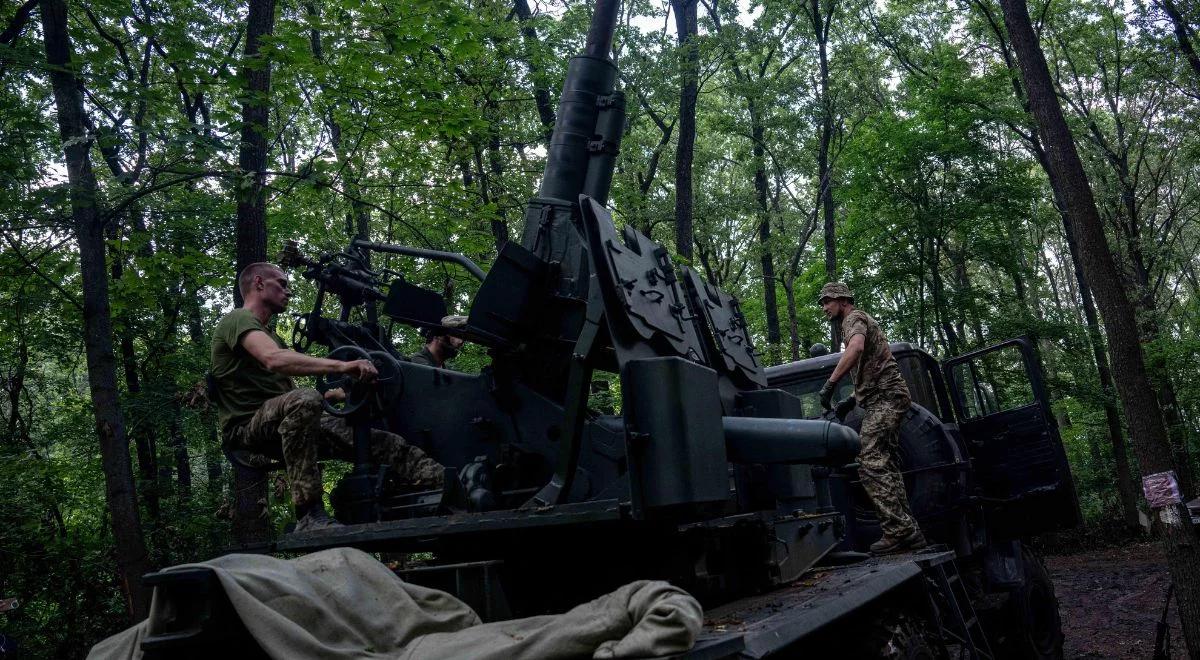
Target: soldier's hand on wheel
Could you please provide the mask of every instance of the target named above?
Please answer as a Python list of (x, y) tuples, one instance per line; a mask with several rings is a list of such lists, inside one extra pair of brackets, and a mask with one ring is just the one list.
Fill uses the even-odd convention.
[(373, 380), (378, 376), (378, 372), (373, 363), (369, 360), (355, 360), (344, 363), (343, 372), (359, 380), (369, 382)]
[(341, 388), (333, 388), (324, 392), (323, 397), (329, 401), (344, 401), (346, 397), (345, 391)]

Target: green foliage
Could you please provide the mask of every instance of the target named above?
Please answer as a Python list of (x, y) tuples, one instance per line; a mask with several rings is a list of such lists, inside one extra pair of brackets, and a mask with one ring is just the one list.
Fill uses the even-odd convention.
[[(829, 0), (828, 93), (821, 91), (817, 34), (807, 15), (810, 2), (701, 3), (700, 89), (694, 169), (696, 266), (742, 301), (758, 346), (766, 349), (766, 291), (779, 299), (782, 345), (763, 358), (774, 363), (828, 338), (829, 328), (813, 301), (826, 275), (817, 165), (822, 123), (828, 117), (838, 277), (847, 280), (890, 335), (946, 357), (1021, 333), (1037, 338), (1085, 512), (1095, 522), (1119, 516), (1105, 403), (1061, 217), (1030, 141), (1033, 134), (992, 2)], [(582, 49), (592, 4), (576, 0), (540, 5), (524, 24), (509, 1), (282, 2), (261, 63), (272, 67), (269, 126), (268, 253), (295, 239), (311, 253), (342, 249), (361, 218), (375, 240), (462, 252), (486, 268), (496, 254), (495, 226), (521, 239), (524, 202), (535, 194), (546, 153), (546, 131), (534, 102), (545, 91), (554, 109), (569, 57)], [(113, 275), (110, 289), (121, 396), (150, 554), (158, 565), (208, 558), (229, 544), (230, 472), (220, 452), (212, 414), (180, 405), (208, 368), (208, 336), (216, 320), (232, 306), (235, 195), (249, 180), (238, 168), (245, 5), (227, 0), (128, 2), (69, 3), (75, 62), (84, 87)], [(11, 497), (0, 513), (0, 597), (20, 597), (23, 607), (0, 618), (0, 631), (18, 637), (32, 657), (78, 657), (96, 640), (126, 624), (116, 579), (82, 343), (81, 285), (56, 120), (36, 13), (11, 44), (0, 47), (0, 361), (0, 480)], [(1200, 282), (1197, 278), (1199, 149), (1196, 78), (1157, 11), (1095, 2), (1047, 4), (1040, 23), (1044, 46), (1131, 294), (1141, 311), (1149, 360), (1160, 381), (1173, 384), (1182, 420), (1176, 439), (1195, 452), (1200, 415)], [(629, 111), (610, 202), (617, 218), (672, 246), (680, 51), (663, 3), (627, 1), (615, 42)], [(448, 295), (451, 311), (466, 314), (479, 283), (456, 267), (389, 256), (374, 264)], [(489, 362), (483, 348), (469, 345), (454, 366), (474, 372)], [(619, 382), (593, 393), (594, 407), (620, 409)], [(404, 353), (421, 347), (413, 329), (396, 327), (392, 339)], [(272, 524), (279, 527), (290, 514), (285, 491), (273, 492)], [(314, 290), (297, 282), (293, 312), (312, 308)], [(775, 280), (764, 283), (763, 255), (774, 258)], [(288, 337), (293, 319), (281, 317), (279, 331)], [(765, 180), (765, 209), (754, 180)]]

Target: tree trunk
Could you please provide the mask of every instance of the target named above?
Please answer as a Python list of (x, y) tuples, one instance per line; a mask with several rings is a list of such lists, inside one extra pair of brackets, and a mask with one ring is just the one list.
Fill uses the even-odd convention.
[[(1121, 202), (1116, 212), (1124, 215), (1128, 223), (1124, 232), (1129, 271), (1132, 277), (1131, 288), (1136, 292), (1134, 302), (1143, 343), (1157, 345), (1162, 335), (1159, 319), (1161, 315), (1150, 274), (1150, 266), (1144, 248), (1141, 219), (1137, 203), (1137, 183), (1131, 175), (1127, 148), (1122, 148), (1118, 154), (1108, 149), (1109, 160), (1117, 176)], [(1150, 354), (1147, 366), (1152, 382), (1156, 383), (1159, 408), (1163, 414), (1179, 480), (1185, 499), (1190, 499), (1196, 493), (1187, 436), (1168, 366), (1160, 356), (1160, 352), (1156, 350)]]
[[(118, 316), (117, 324), (122, 367), (128, 398), (135, 412), (133, 425), (127, 430), (134, 442), (136, 452), (138, 480), (136, 486), (146, 507), (148, 532), (152, 542), (155, 538), (160, 516), (160, 500), (157, 459), (157, 439), (154, 425), (148, 421), (138, 425), (136, 412), (142, 395), (134, 343), (128, 314)], [(119, 249), (112, 249), (110, 270), (113, 282), (118, 282), (123, 276), (124, 258)], [(120, 239), (114, 222), (107, 231), (109, 240), (116, 244)]]
[(651, 155), (644, 172), (637, 172), (639, 194), (636, 203), (635, 227), (648, 237), (652, 236), (653, 222), (647, 211), (648, 196), (655, 179), (661, 158), (668, 146), (676, 123), (667, 124), (648, 110), (648, 112), (660, 130), (660, 138)]
[[(275, 10), (275, 0), (249, 0), (246, 39), (241, 76), (245, 82), (245, 92), (242, 98), (242, 122), (239, 155), (239, 169), (241, 176), (237, 190), (236, 267), (239, 274), (247, 265), (266, 259), (265, 175), (268, 153), (268, 133), (270, 78), (270, 62), (259, 53), (262, 37), (272, 35)], [(235, 306), (241, 307), (242, 300), (235, 281), (234, 290)]]
[(192, 472), (186, 437), (182, 427), (182, 411), (177, 397), (173, 396), (170, 405), (169, 433), (174, 454), (176, 471), (176, 479), (177, 495), (180, 501), (187, 501), (191, 499), (192, 479)]
[[(239, 156), (239, 166), (242, 177), (237, 193), (236, 265), (238, 274), (249, 264), (266, 260), (265, 175), (268, 153), (267, 141), (270, 82), (270, 62), (259, 54), (261, 38), (272, 34), (275, 11), (275, 0), (249, 0), (249, 8), (242, 74), (246, 82), (246, 94), (243, 98), (241, 144)], [(234, 465), (234, 488), (235, 498), (233, 528), (234, 537), (240, 544), (267, 540), (268, 533), (266, 478), (262, 473)], [(235, 277), (233, 285), (235, 306), (240, 306), (242, 301)]]
[(118, 399), (106, 265), (103, 221), (98, 212), (97, 186), (89, 158), (91, 142), (86, 133), (83, 100), (71, 62), (71, 45), (68, 29), (67, 8), (64, 0), (42, 0), (41, 7), (44, 41), (66, 162), (73, 222), (79, 246), (83, 292), (84, 339), (90, 391), (106, 487), (106, 497), (115, 545), (114, 552), (118, 576), (130, 616), (135, 622), (146, 617), (149, 605), (148, 592), (140, 586), (140, 576), (151, 569), (143, 536), (123, 420)]
[[(1150, 355), (1147, 366), (1151, 378), (1155, 385), (1159, 405), (1167, 430), (1183, 495), (1188, 499), (1195, 496), (1195, 486), (1188, 443), (1188, 434), (1179, 406), (1178, 400), (1168, 366), (1157, 348)], [(1162, 341), (1163, 334), (1159, 320), (1161, 316), (1150, 279), (1149, 271), (1141, 247), (1142, 240), (1140, 236), (1132, 236), (1128, 242), (1127, 250), (1133, 277), (1132, 285), (1138, 293), (1135, 303), (1137, 309), (1141, 338), (1147, 344), (1156, 344)], [(1138, 227), (1136, 217), (1130, 217), (1131, 227)]]
[(765, 131), (757, 102), (753, 96), (748, 96), (747, 102), (751, 125), (753, 162), (755, 167), (754, 176), (754, 186), (759, 215), (759, 234), (760, 262), (763, 281), (764, 305), (767, 327), (768, 361), (772, 363), (778, 363), (780, 356), (781, 333), (777, 301), (776, 280), (770, 222), (771, 216), (768, 200), (768, 181), (766, 172), (764, 138)]
[(22, 302), (24, 298), (23, 286), (18, 292), (15, 308), (15, 325), (18, 331), (15, 364), (6, 370), (2, 384), (9, 406), (7, 417), (7, 433), (4, 438), (6, 442), (12, 443), (14, 449), (18, 446), (26, 447), (30, 444), (29, 427), (28, 421), (21, 414), (20, 406), (25, 386), (25, 378), (29, 360), (29, 352), (25, 334), (24, 317)]
[(1045, 252), (1042, 252), (1035, 257), (1043, 270), (1051, 287), (1052, 300), (1055, 310), (1058, 314), (1061, 320), (1066, 313), (1064, 307), (1057, 275)]
[[(1133, 307), (1124, 288), (1107, 240), (1080, 157), (1062, 112), (1043, 53), (1033, 31), (1024, 0), (1001, 0), (1005, 22), (1017, 53), (1030, 104), (1046, 149), (1049, 164), (1060, 189), (1065, 211), (1071, 216), (1087, 282), (1091, 287), (1104, 320), (1117, 387), (1143, 474), (1151, 474), (1170, 471), (1174, 462), (1161, 415), (1153, 413), (1157, 404), (1146, 367)], [(1182, 629), (1191, 657), (1200, 656), (1200, 541), (1183, 502), (1166, 505), (1157, 511), (1155, 528), (1162, 541), (1175, 588)]]
[[(205, 440), (202, 444), (205, 448), (204, 459), (207, 476), (207, 492), (214, 497), (221, 494), (225, 459), (220, 450), (220, 441), (216, 415), (211, 406), (207, 406), (199, 413), (201, 425), (205, 435)], [(195, 350), (207, 355), (208, 345), (204, 331), (198, 292), (192, 287), (189, 295), (185, 297), (186, 315), (189, 340)]]
[(937, 321), (946, 340), (946, 347), (949, 355), (957, 355), (961, 353), (958, 336), (950, 319), (951, 315), (950, 307), (946, 299), (944, 279), (942, 275), (941, 256), (943, 251), (941, 239), (934, 238), (932, 242), (932, 253), (930, 265), (930, 272), (932, 280), (932, 293)]
[(799, 337), (798, 320), (796, 309), (794, 286), (791, 282), (784, 281), (783, 285), (787, 307), (788, 317), (790, 355), (791, 361), (797, 361), (801, 359), (800, 352), (800, 346), (801, 342)]
[(503, 164), (500, 151), (499, 118), (499, 109), (494, 102), (489, 100), (488, 105), (493, 112), (488, 115), (493, 119), (488, 129), (489, 135), (488, 155), (490, 174), (487, 180), (492, 189), (490, 195), (495, 202), (497, 209), (495, 214), (490, 221), (490, 227), (497, 253), (498, 254), (509, 240), (509, 229), (506, 218), (506, 201), (501, 183), (503, 172)]
[[(960, 250), (955, 263), (955, 275), (958, 287), (968, 300), (974, 301), (975, 297), (967, 267), (967, 257), (964, 250)], [(985, 338), (977, 305), (971, 304), (964, 311), (968, 316), (971, 330), (975, 337), (975, 346), (981, 346), (985, 344)], [(967, 343), (965, 332), (963, 336), (964, 343)]]
[(1061, 186), (1056, 183), (1056, 171), (1052, 169), (1046, 152), (1039, 141), (1034, 144), (1034, 152), (1050, 180), (1055, 203), (1060, 213), (1086, 323), (1099, 381), (1105, 398), (1104, 407), (1109, 438), (1113, 453), (1118, 493), (1121, 503), (1123, 519), (1127, 526), (1136, 527), (1139, 523), (1136, 487), (1128, 456), (1128, 450), (1119, 413), (1114, 402), (1116, 397), (1111, 372), (1091, 291), (1084, 273), (1084, 268), (1071, 217), (1061, 193)]
[(551, 101), (550, 87), (546, 78), (544, 70), (536, 60), (533, 54), (534, 47), (538, 42), (538, 37), (534, 28), (529, 22), (532, 17), (532, 13), (527, 0), (514, 0), (514, 10), (519, 22), (526, 63), (529, 68), (531, 81), (534, 87), (534, 95), (535, 103), (543, 129), (544, 140), (548, 143), (551, 136), (556, 119), (554, 108)]
[(1193, 45), (1194, 33), (1172, 0), (1157, 0), (1157, 4), (1161, 6), (1172, 22), (1173, 30), (1181, 50), (1184, 54), (1194, 74), (1200, 79), (1200, 57), (1198, 57)]
[(1187, 500), (1196, 496), (1196, 485), (1189, 444), (1189, 435), (1187, 427), (1173, 382), (1164, 363), (1158, 370), (1159, 389), (1158, 391), (1159, 401), (1168, 430), (1182, 491)]
[(698, 33), (697, 18), (697, 0), (670, 0), (675, 14), (679, 46), (682, 53), (681, 62), (681, 84), (678, 137), (676, 156), (675, 240), (677, 253), (690, 263), (693, 256), (693, 187), (692, 170), (696, 132), (696, 108), (698, 92), (698, 68), (699, 60), (696, 38)]
[(918, 337), (918, 343), (923, 346), (932, 348), (933, 337), (931, 336), (928, 342), (923, 339), (928, 328), (926, 305), (926, 287), (924, 253), (924, 236), (919, 236), (917, 241), (918, 253), (917, 267), (916, 298), (918, 302), (918, 321), (917, 325)]
[[(818, 47), (821, 123), (817, 157), (818, 202), (822, 210), (824, 233), (825, 268), (827, 281), (838, 281), (836, 255), (835, 210), (833, 196), (832, 168), (828, 159), (833, 133), (833, 109), (830, 95), (829, 70), (827, 50), (829, 27), (829, 20), (832, 14), (834, 0), (830, 0), (829, 16), (822, 15), (820, 0), (811, 0), (810, 17)], [(830, 320), (831, 347), (839, 347), (842, 341), (840, 322)]]

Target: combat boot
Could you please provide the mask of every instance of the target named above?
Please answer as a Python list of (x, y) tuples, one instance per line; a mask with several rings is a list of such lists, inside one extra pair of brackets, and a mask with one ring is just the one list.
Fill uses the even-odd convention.
[(925, 547), (927, 543), (921, 531), (917, 529), (905, 536), (899, 537), (892, 537), (885, 534), (882, 539), (870, 545), (870, 552), (874, 555), (884, 555), (899, 552), (905, 550), (913, 550)]
[(292, 533), (301, 533), (319, 530), (339, 527), (343, 527), (342, 524), (328, 515), (323, 506), (318, 505), (313, 507), (306, 513), (298, 519)]

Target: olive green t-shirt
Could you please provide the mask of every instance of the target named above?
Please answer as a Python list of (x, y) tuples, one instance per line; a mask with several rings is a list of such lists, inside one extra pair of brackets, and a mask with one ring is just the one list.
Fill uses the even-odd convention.
[(435, 366), (435, 360), (433, 355), (427, 347), (422, 347), (422, 349), (417, 353), (409, 357), (410, 362), (427, 366)]
[(217, 383), (216, 405), (223, 434), (235, 427), (248, 421), (265, 401), (294, 389), (294, 384), (290, 377), (270, 372), (241, 346), (240, 342), (245, 333), (256, 330), (264, 332), (273, 339), (280, 348), (286, 348), (284, 341), (274, 332), (266, 327), (249, 310), (238, 308), (224, 316), (218, 323), (213, 333), (211, 348), (212, 373)]
[(856, 309), (843, 319), (842, 328), (844, 341), (848, 344), (852, 336), (860, 334), (864, 336), (864, 349), (857, 363), (851, 370), (852, 379), (855, 386), (855, 396), (861, 404), (885, 394), (908, 396), (908, 391), (896, 361), (891, 353), (889, 344), (877, 322), (865, 312)]

